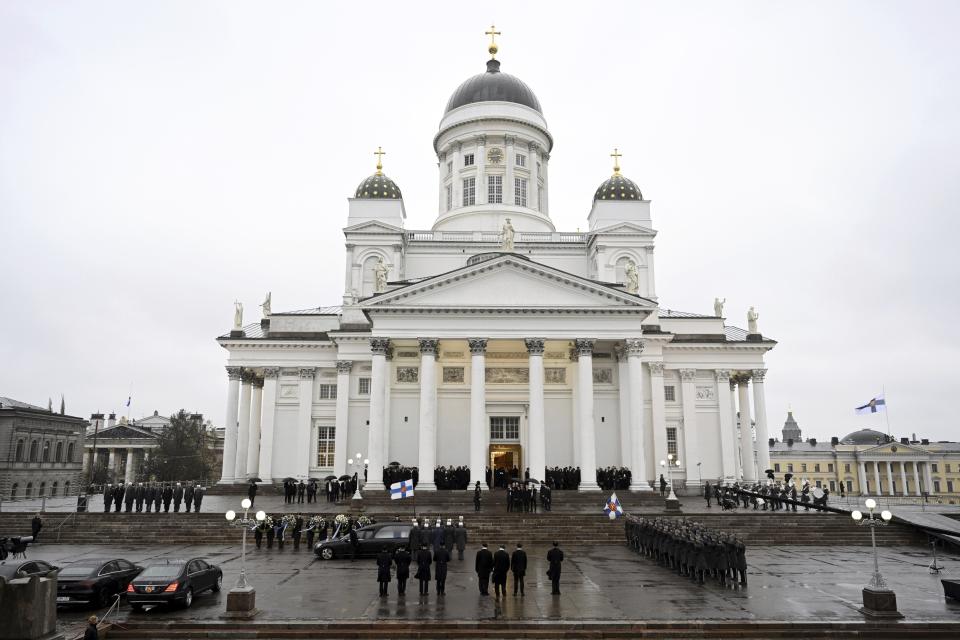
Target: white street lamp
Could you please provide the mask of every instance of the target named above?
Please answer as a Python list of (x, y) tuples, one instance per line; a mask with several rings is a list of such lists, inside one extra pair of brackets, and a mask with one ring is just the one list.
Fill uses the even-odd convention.
[(355, 461), (350, 459), (350, 463), (356, 466), (357, 483), (355, 492), (352, 499), (357, 500), (362, 500), (361, 490), (361, 486), (364, 480), (363, 473), (365, 465), (369, 464), (369, 460), (365, 459), (361, 460), (363, 457), (361, 453), (357, 451)]
[(246, 534), (249, 527), (263, 521), (266, 517), (265, 511), (258, 511), (253, 519), (248, 518), (248, 511), (252, 504), (248, 498), (244, 498), (241, 503), (244, 512), (242, 518), (238, 519), (236, 511), (228, 510), (225, 515), (226, 519), (232, 526), (241, 527), (242, 534), (241, 573), (235, 587), (237, 589), (246, 589), (250, 587), (246, 579), (245, 570), (246, 540)]
[(680, 465), (680, 461), (674, 459), (674, 454), (667, 454), (667, 460), (661, 460), (660, 463), (661, 467), (666, 467), (668, 483), (670, 488), (670, 493), (666, 501), (679, 501), (675, 494), (672, 479), (672, 468), (675, 464), (678, 468)]
[(874, 571), (869, 585), (863, 589), (863, 597), (864, 605), (860, 611), (866, 615), (872, 617), (899, 618), (904, 616), (897, 611), (895, 595), (886, 583), (879, 569), (878, 553), (876, 544), (875, 531), (876, 527), (888, 525), (892, 518), (892, 513), (888, 510), (882, 510), (879, 518), (875, 517), (876, 501), (869, 497), (864, 503), (868, 511), (866, 515), (857, 509), (851, 513), (851, 517), (858, 526), (870, 526), (874, 563)]

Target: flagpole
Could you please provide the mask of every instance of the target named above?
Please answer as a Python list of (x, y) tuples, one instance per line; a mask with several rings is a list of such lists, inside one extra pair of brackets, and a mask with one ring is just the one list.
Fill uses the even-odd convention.
[(890, 424), (889, 417), (889, 406), (887, 402), (885, 390), (885, 384), (882, 388), (882, 392), (884, 401), (884, 412), (886, 421), (887, 429), (887, 435), (891, 436)]

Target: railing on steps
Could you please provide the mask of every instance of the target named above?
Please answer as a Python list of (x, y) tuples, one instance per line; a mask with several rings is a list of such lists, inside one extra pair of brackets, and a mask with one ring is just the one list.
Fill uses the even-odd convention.
[(72, 512), (58, 524), (56, 531), (56, 538), (58, 542), (61, 540), (61, 532), (63, 527), (70, 521), (76, 517), (77, 512)]

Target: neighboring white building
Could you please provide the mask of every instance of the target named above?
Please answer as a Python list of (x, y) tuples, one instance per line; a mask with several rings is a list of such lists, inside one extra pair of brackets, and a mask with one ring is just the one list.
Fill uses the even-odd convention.
[[(420, 489), (431, 489), (434, 466), (469, 465), (472, 485), (490, 466), (515, 465), (542, 480), (545, 466), (580, 466), (583, 490), (596, 489), (595, 468), (622, 465), (632, 469), (634, 490), (650, 490), (669, 451), (681, 460), (674, 477), (687, 481), (752, 479), (770, 465), (767, 447), (755, 448), (750, 429), (738, 439), (738, 413), (755, 422), (756, 440), (767, 443), (763, 358), (776, 342), (724, 323), (723, 317), (671, 311), (660, 306), (654, 273), (654, 231), (650, 205), (635, 183), (621, 174), (616, 152), (613, 174), (596, 189), (585, 232), (557, 231), (549, 215), (549, 161), (554, 142), (536, 96), (524, 82), (499, 70), (500, 62), (491, 58), (486, 71), (467, 80), (452, 95), (433, 140), (439, 163), (437, 219), (429, 230), (407, 229), (405, 204), (399, 187), (380, 170), (360, 183), (348, 205), (343, 305), (274, 313), (217, 338), (228, 353), (228, 391), (222, 483), (347, 473), (349, 458), (359, 451), (374, 470), (394, 461), (419, 468)], [(379, 488), (379, 474), (370, 472), (370, 488)]]

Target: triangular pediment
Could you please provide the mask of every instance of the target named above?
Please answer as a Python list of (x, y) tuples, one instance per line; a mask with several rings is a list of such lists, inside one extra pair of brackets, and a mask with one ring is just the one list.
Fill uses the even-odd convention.
[(129, 424), (117, 424), (115, 426), (99, 430), (98, 437), (104, 439), (149, 439), (156, 440), (158, 436), (148, 431), (133, 426)]
[(384, 234), (384, 233), (393, 234), (402, 234), (404, 229), (381, 221), (371, 220), (343, 228), (344, 234), (351, 233)]
[(592, 230), (590, 235), (598, 235), (602, 234), (607, 235), (611, 234), (656, 236), (657, 232), (652, 229), (628, 222), (619, 222), (606, 227)]
[(912, 454), (928, 455), (928, 452), (921, 448), (911, 445), (898, 442), (887, 442), (865, 449), (860, 452), (865, 453), (887, 455), (895, 455)]
[(496, 309), (519, 310), (535, 312), (539, 310), (560, 311), (594, 310), (649, 311), (657, 307), (652, 301), (626, 292), (616, 287), (595, 282), (513, 254), (502, 254), (497, 257), (429, 278), (372, 297), (361, 303), (364, 310), (409, 309), (437, 310), (444, 309)]

